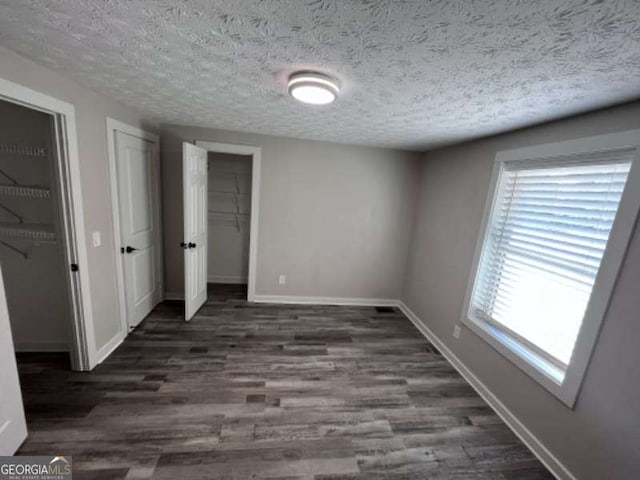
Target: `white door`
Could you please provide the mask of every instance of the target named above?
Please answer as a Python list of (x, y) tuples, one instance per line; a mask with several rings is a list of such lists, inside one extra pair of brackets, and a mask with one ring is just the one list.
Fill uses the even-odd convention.
[(25, 418), (12, 338), (3, 280), (0, 272), (0, 396), (0, 456), (13, 455), (27, 436), (26, 422)]
[(189, 321), (207, 299), (207, 205), (208, 201), (207, 188), (207, 150), (188, 143), (183, 143), (183, 177), (184, 199), (184, 240), (182, 244), (184, 251), (185, 277), (185, 320)]
[(123, 262), (126, 311), (129, 328), (137, 326), (161, 299), (159, 274), (156, 270), (156, 260), (159, 253), (158, 236), (158, 224), (155, 212), (157, 207), (156, 174), (157, 145), (151, 142), (116, 130), (116, 162), (118, 185), (120, 224), (120, 250)]

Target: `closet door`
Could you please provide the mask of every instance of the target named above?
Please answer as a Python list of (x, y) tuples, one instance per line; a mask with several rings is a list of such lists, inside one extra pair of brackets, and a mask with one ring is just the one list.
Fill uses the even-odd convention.
[(184, 233), (184, 240), (182, 244), (184, 251), (185, 275), (185, 320), (189, 321), (207, 299), (207, 253), (208, 235), (207, 206), (208, 202), (207, 189), (208, 180), (207, 173), (207, 150), (188, 143), (183, 143)]
[(4, 456), (13, 455), (27, 436), (26, 422), (24, 413), (15, 357), (12, 339), (5, 293), (4, 283), (0, 272), (0, 398), (0, 455)]
[(117, 163), (121, 234), (121, 252), (124, 264), (125, 292), (128, 324), (130, 328), (137, 326), (150, 312), (160, 299), (160, 284), (156, 270), (157, 240), (157, 222), (154, 214), (155, 196), (155, 159), (157, 154), (156, 145), (143, 139), (120, 132), (116, 132)]

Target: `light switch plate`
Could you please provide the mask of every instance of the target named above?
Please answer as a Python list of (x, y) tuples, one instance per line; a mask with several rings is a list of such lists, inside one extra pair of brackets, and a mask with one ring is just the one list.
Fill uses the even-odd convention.
[(96, 231), (92, 232), (92, 239), (93, 247), (97, 247), (101, 246), (101, 234), (99, 231)]

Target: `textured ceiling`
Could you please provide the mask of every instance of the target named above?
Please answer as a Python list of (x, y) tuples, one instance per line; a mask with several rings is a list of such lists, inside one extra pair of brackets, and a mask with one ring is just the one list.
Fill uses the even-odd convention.
[[(640, 3), (636, 0), (508, 0), (213, 0), (84, 0), (0, 0), (0, 44), (69, 76), (81, 83), (134, 107), (157, 121), (323, 140), (420, 149), (511, 129), (640, 97)], [(286, 78), (293, 70), (314, 68), (337, 76), (344, 86), (339, 100), (331, 106), (311, 107), (295, 103), (286, 93)]]

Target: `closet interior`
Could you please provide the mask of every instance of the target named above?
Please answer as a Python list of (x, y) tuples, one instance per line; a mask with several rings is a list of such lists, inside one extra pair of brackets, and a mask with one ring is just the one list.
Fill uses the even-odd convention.
[(209, 152), (208, 159), (208, 283), (246, 284), (248, 275), (252, 176), (252, 157), (248, 155), (240, 155)]
[(0, 100), (0, 265), (5, 285), (11, 328), (16, 352), (69, 352), (71, 333), (71, 313), (62, 245), (60, 241), (61, 221), (57, 176), (57, 165), (54, 144), (54, 121), (51, 115), (19, 105)]

